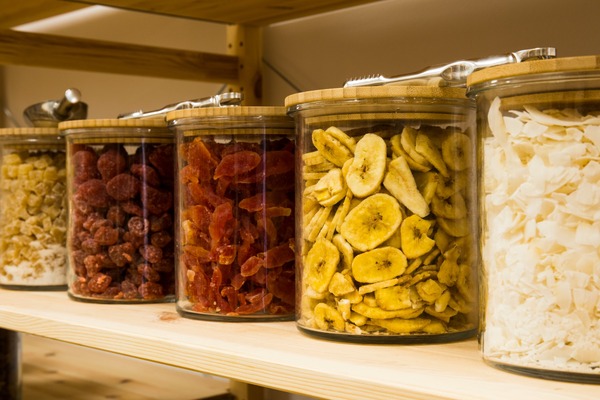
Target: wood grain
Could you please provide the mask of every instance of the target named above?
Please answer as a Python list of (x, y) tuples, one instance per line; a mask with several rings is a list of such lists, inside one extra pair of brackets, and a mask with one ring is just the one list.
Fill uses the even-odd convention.
[(82, 3), (97, 4), (133, 10), (223, 23), (262, 26), (273, 23), (307, 16), (375, 2), (381, 0), (321, 0), (317, 1), (295, 0), (238, 0), (234, 1), (212, 0), (162, 0), (158, 1), (136, 0), (74, 0)]
[(0, 29), (11, 28), (23, 24), (73, 11), (90, 6), (87, 4), (77, 3), (68, 1), (48, 0), (23, 0), (19, 1), (11, 0), (1, 0), (0, 5), (1, 9), (0, 14)]
[(547, 400), (582, 399), (597, 399), (598, 387), (594, 385), (573, 384), (530, 378), (500, 371), (482, 363), (475, 340), (447, 344), (425, 345), (364, 345), (320, 340), (300, 333), (293, 322), (233, 323), (192, 320), (179, 317), (173, 304), (116, 305), (82, 303), (71, 300), (62, 292), (24, 292), (0, 290), (0, 327), (25, 332), (223, 377), (260, 386), (321, 398), (345, 400), (442, 399), (543, 399)]
[(129, 357), (121, 356), (97, 350), (26, 334), (22, 338), (23, 400), (48, 400), (71, 399), (101, 400), (110, 399), (145, 400), (192, 400), (228, 394), (228, 381), (207, 376), (200, 373), (179, 369)]
[(225, 83), (235, 83), (238, 79), (238, 62), (237, 57), (229, 55), (197, 52), (86, 39), (4, 30), (0, 30), (0, 64), (12, 64), (66, 69), (179, 79)]

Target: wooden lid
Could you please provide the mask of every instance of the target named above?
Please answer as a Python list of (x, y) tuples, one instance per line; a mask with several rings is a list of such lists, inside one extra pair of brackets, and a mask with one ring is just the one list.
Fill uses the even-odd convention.
[(24, 136), (29, 135), (33, 136), (40, 135), (58, 135), (59, 133), (58, 128), (48, 127), (27, 127), (23, 128), (4, 128), (0, 129), (0, 136), (17, 136), (22, 135)]
[(336, 88), (303, 92), (294, 94), (285, 98), (285, 107), (290, 107), (301, 104), (323, 101), (335, 101), (355, 99), (401, 98), (433, 98), (466, 99), (466, 90), (461, 88), (454, 88), (434, 86), (414, 86), (388, 85), (386, 86), (372, 86), (341, 88)]
[(166, 128), (166, 123), (164, 118), (148, 118), (146, 119), (94, 119), (74, 120), (61, 122), (58, 126), (59, 130), (77, 129), (94, 128)]
[(508, 64), (488, 68), (477, 71), (469, 75), (467, 79), (467, 86), (471, 86), (483, 83), (488, 81), (513, 77), (548, 73), (561, 72), (587, 71), (600, 70), (600, 56), (582, 56), (578, 57), (558, 58), (553, 59), (525, 61), (520, 63)]
[(217, 107), (195, 108), (178, 110), (167, 113), (166, 120), (170, 121), (178, 119), (191, 118), (227, 117), (254, 117), (261, 116), (286, 117), (286, 111), (284, 107), (270, 106), (237, 106), (233, 107)]

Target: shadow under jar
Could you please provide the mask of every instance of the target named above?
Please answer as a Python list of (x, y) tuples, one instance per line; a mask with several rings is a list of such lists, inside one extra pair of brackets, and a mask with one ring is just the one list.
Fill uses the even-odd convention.
[(251, 107), (241, 106), (184, 110), (167, 113), (168, 125), (177, 132), (178, 159), (177, 178), (177, 208), (176, 229), (178, 246), (176, 251), (177, 279), (177, 310), (184, 317), (230, 321), (262, 321), (293, 320), (295, 300), (295, 220), (295, 168), (294, 121), (286, 115), (283, 107)]
[(65, 143), (57, 128), (7, 128), (0, 131), (0, 286), (11, 289), (36, 290), (66, 290), (66, 237), (67, 233)]
[(482, 286), (483, 311), (480, 347), (484, 361), (498, 368), (537, 377), (600, 384), (600, 55), (533, 61), (474, 73), (468, 80), (469, 95), (476, 100), (479, 125), (481, 234), (483, 277)]
[(477, 326), (477, 294), (476, 176), (474, 150), (474, 103), (466, 98), (464, 89), (406, 86), (382, 86), (324, 90), (295, 94), (285, 99), (289, 114), (296, 119), (298, 157), (297, 192), (297, 270), (298, 292), (296, 322), (300, 331), (320, 338), (368, 343), (421, 343), (454, 341), (474, 336)]
[(70, 297), (77, 300), (116, 303), (160, 302), (173, 301), (175, 292), (174, 251), (174, 137), (162, 119), (134, 120), (106, 119), (69, 121), (58, 124), (67, 141), (67, 176), (69, 205), (68, 232), (68, 292)]

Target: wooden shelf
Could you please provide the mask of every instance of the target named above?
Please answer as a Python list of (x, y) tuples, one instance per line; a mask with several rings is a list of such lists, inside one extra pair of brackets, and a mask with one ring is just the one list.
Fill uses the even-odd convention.
[(99, 400), (114, 399), (141, 400), (188, 400), (192, 399), (231, 400), (234, 398), (228, 393), (228, 381), (221, 379), (217, 379), (195, 372), (166, 366), (159, 364), (48, 339), (39, 336), (24, 334), (22, 340), (23, 400), (51, 400), (74, 399)]
[(598, 386), (543, 380), (507, 373), (488, 366), (482, 362), (474, 340), (447, 344), (425, 345), (365, 345), (320, 340), (300, 333), (293, 322), (263, 323), (231, 323), (193, 320), (180, 317), (172, 304), (117, 305), (81, 303), (69, 299), (64, 292), (28, 292), (0, 290), (0, 327), (27, 333), (231, 379), (264, 387), (321, 398), (346, 400), (437, 399), (538, 399), (553, 400), (566, 399), (597, 399)]

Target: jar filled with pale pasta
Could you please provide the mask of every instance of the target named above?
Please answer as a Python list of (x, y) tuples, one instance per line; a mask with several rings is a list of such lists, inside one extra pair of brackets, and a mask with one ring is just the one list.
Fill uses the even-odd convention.
[(476, 100), (478, 117), (481, 221), (483, 315), (480, 346), (484, 360), (495, 367), (524, 374), (555, 379), (600, 383), (600, 56), (589, 56), (536, 61), (489, 69), (474, 73), (468, 79), (468, 94)]
[(67, 232), (65, 142), (57, 128), (51, 127), (33, 128), (0, 128), (0, 286), (11, 289), (25, 289), (62, 290), (66, 289), (66, 236)]
[(297, 299), (296, 321), (299, 331), (321, 338), (366, 343), (448, 342), (474, 336), (477, 323), (477, 269), (475, 177), (474, 105), (466, 96), (464, 89), (426, 86), (381, 86), (375, 87), (341, 88), (300, 93), (285, 98), (288, 111), (295, 118), (297, 135), (296, 232)]

